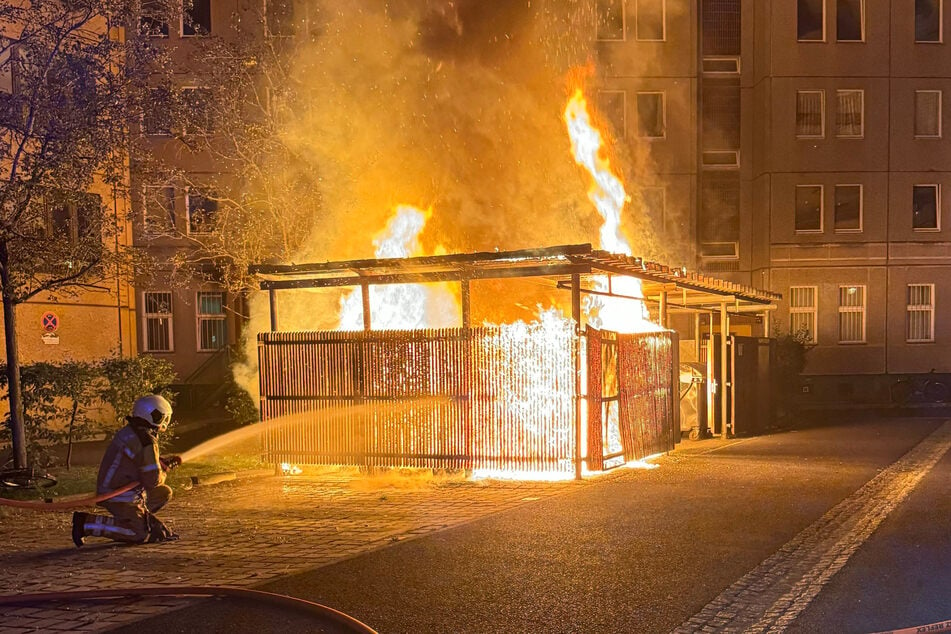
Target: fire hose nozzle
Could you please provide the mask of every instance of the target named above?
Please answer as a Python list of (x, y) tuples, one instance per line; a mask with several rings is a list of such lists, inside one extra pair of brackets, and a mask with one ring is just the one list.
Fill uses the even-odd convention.
[(159, 460), (163, 470), (168, 471), (182, 464), (182, 460), (180, 456), (174, 455), (175, 456), (160, 457)]

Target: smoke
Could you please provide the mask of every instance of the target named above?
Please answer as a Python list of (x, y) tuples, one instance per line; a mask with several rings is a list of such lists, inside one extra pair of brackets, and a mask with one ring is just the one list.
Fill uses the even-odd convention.
[[(574, 164), (562, 115), (568, 95), (582, 80), (596, 85), (593, 4), (584, 0), (523, 0), (519, 2), (485, 2), (481, 0), (314, 0), (307, 9), (307, 38), (298, 46), (291, 74), (295, 97), (282, 135), (295, 154), (316, 165), (321, 176), (322, 213), (317, 230), (294, 260), (301, 262), (373, 257), (372, 239), (399, 203), (434, 209), (421, 239), (426, 252), (502, 250), (581, 242), (596, 242), (601, 218), (587, 199), (588, 177)], [(336, 328), (340, 292), (281, 291), (277, 308), (281, 330)], [(623, 179), (653, 179), (646, 148), (623, 148), (611, 162), (626, 167)], [(251, 322), (246, 331), (252, 365), (256, 332), (267, 329), (268, 301), (260, 292), (251, 301)], [(635, 254), (651, 257), (656, 253), (650, 227), (639, 222), (631, 241)], [(239, 382), (256, 395), (256, 367), (238, 368)]]

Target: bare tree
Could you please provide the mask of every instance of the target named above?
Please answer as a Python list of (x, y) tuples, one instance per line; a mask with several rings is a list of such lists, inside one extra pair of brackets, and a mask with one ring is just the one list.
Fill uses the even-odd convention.
[(126, 222), (113, 202), (127, 197), (128, 165), (136, 147), (129, 132), (137, 128), (149, 80), (161, 69), (154, 51), (136, 37), (126, 38), (124, 26), (138, 23), (138, 0), (12, 0), (0, 4), (0, 238), (0, 290), (2, 296), (11, 433), (15, 467), (25, 467), (26, 457), (16, 326), (17, 306), (34, 297), (51, 295), (59, 298), (133, 272), (137, 259), (114, 238)]

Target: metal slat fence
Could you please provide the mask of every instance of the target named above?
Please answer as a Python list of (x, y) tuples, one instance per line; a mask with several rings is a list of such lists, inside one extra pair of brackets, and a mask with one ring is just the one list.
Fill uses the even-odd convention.
[(483, 328), (402, 331), (261, 333), (258, 337), (262, 420), (291, 417), (294, 423), (263, 431), (265, 459), (275, 463), (478, 469), (509, 471), (571, 472), (573, 468), (575, 337), (572, 325), (520, 325)]

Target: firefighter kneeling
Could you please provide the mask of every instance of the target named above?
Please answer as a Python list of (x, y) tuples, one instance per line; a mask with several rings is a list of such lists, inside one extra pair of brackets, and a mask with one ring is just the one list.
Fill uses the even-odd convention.
[(164, 483), (167, 471), (182, 462), (178, 457), (160, 458), (158, 447), (158, 433), (166, 430), (171, 419), (172, 409), (168, 401), (158, 394), (140, 397), (134, 404), (132, 414), (126, 417), (127, 425), (118, 431), (106, 451), (100, 466), (97, 484), (98, 494), (109, 493), (138, 480), (140, 485), (100, 503), (112, 516), (108, 516), (77, 512), (72, 515), (72, 538), (77, 547), (82, 546), (86, 536), (103, 537), (126, 543), (149, 543), (175, 540), (179, 537), (154, 515), (171, 499), (172, 489)]

